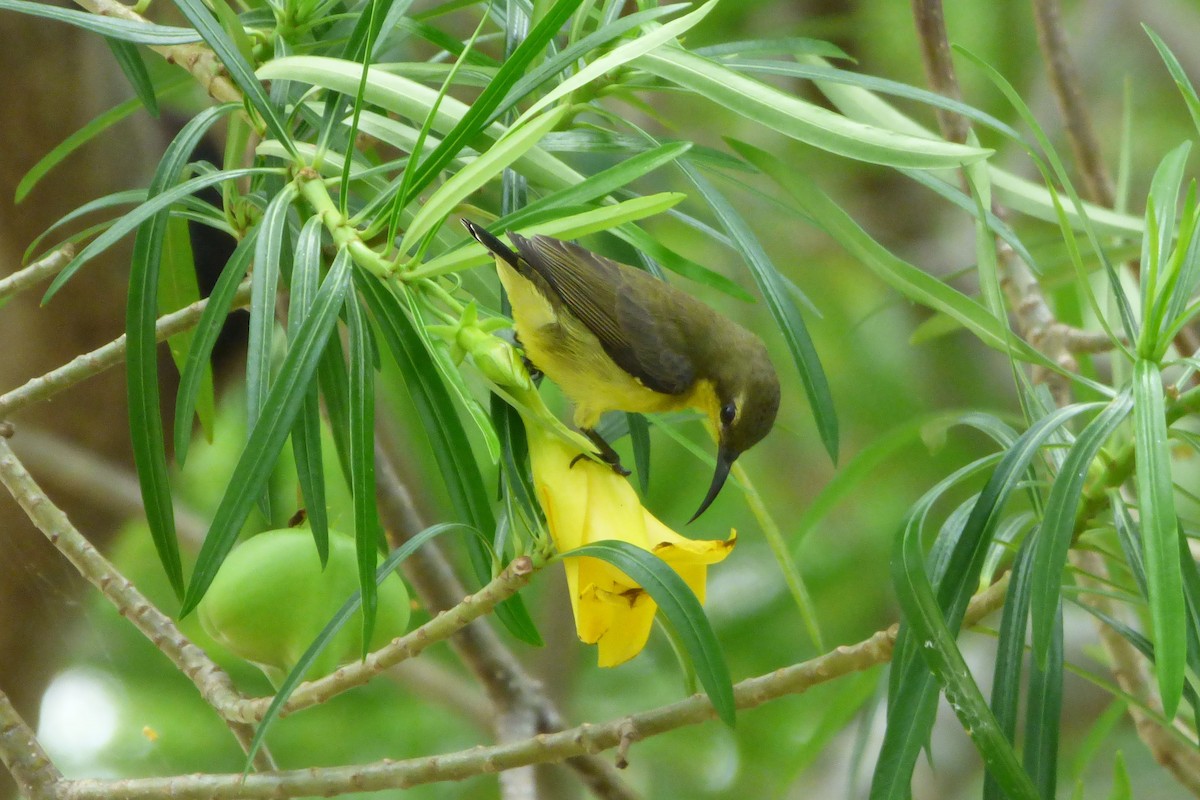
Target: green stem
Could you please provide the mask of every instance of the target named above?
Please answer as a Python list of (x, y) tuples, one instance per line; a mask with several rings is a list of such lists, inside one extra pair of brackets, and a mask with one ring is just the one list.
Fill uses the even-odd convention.
[(747, 503), (757, 520), (779, 566), (789, 590), (799, 610), (805, 626), (818, 651), (825, 652), (825, 647), (812, 600), (780, 530), (759, 493), (740, 463), (735, 463), (732, 468), (733, 475), (741, 485)]
[(346, 248), (356, 263), (377, 277), (386, 279), (392, 275), (391, 264), (362, 240), (360, 233), (340, 211), (323, 180), (312, 170), (305, 169), (296, 177), (301, 194), (308, 202), (321, 218), (337, 246)]

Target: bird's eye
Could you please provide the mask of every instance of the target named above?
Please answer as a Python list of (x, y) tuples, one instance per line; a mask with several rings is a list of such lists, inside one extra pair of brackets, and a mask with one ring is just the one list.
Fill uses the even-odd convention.
[(737, 410), (735, 405), (732, 403), (726, 403), (720, 410), (720, 420), (723, 426), (727, 426), (731, 425), (735, 419)]

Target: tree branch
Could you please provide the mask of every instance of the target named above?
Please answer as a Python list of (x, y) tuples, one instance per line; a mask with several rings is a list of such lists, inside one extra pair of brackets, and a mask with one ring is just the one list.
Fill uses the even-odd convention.
[[(377, 791), (466, 778), (539, 763), (552, 762), (620, 747), (685, 726), (697, 724), (715, 718), (715, 711), (705, 695), (695, 695), (662, 707), (595, 725), (586, 723), (572, 729), (537, 735), (523, 740), (426, 758), (378, 762), (356, 766), (231, 775), (201, 775), (109, 781), (95, 780), (63, 781), (58, 787), (57, 800), (108, 800), (115, 795), (130, 800), (156, 800), (166, 795), (178, 800), (238, 798), (274, 798), (313, 794), (328, 796), (356, 791)], [(854, 672), (859, 672), (888, 661), (892, 655), (897, 629), (895, 625), (853, 645), (843, 646), (817, 658), (735, 684), (734, 699), (739, 709), (751, 708), (786, 695), (803, 693), (812, 687)], [(1007, 575), (972, 600), (965, 618), (969, 626), (1001, 606), (1008, 581)]]
[(55, 275), (69, 264), (75, 254), (74, 244), (68, 243), (36, 262), (0, 280), (0, 304), (13, 295), (22, 292)]
[(21, 793), (32, 800), (52, 800), (55, 796), (55, 788), (64, 778), (52, 762), (38, 741), (34, 732), (20, 716), (4, 693), (0, 691), (0, 759), (12, 775)]
[[(113, 341), (75, 359), (0, 396), (0, 420), (4, 420), (25, 407), (48, 399), (64, 390), (122, 362), (125, 354), (125, 336), (122, 335)], [(161, 342), (173, 335), (196, 326), (208, 302), (207, 297), (156, 320), (156, 341)], [(248, 279), (237, 288), (231, 309), (247, 307), (250, 296), (250, 283)]]

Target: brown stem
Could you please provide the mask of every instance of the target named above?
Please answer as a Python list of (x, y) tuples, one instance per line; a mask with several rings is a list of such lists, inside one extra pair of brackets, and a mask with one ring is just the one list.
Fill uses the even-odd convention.
[[(912, 8), (927, 79), (932, 90), (950, 99), (962, 100), (950, 51), (941, 0), (912, 0)], [(969, 122), (957, 113), (938, 108), (936, 114), (943, 137), (950, 141), (965, 143), (969, 129)]]

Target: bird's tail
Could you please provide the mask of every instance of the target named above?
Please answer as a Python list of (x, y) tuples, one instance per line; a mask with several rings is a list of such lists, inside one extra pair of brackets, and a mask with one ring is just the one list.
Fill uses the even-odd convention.
[(522, 271), (518, 254), (511, 249), (495, 236), (478, 224), (463, 218), (462, 222), (470, 234), (474, 238), (488, 250), (505, 261), (520, 273)]

